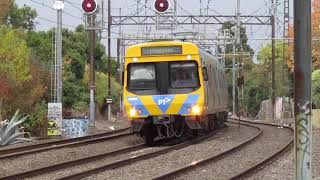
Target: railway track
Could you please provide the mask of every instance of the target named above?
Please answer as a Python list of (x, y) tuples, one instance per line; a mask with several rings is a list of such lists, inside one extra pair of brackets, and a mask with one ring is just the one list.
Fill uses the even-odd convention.
[[(257, 140), (259, 136), (261, 136), (262, 132), (261, 128), (258, 134), (244, 142), (238, 145), (219, 154), (191, 163), (183, 167), (174, 170), (153, 178), (151, 179), (156, 180), (173, 179), (178, 176), (182, 174), (186, 173), (201, 166), (203, 166), (209, 163), (214, 163), (243, 148), (249, 144), (252, 143)], [(269, 157), (255, 164), (249, 168), (239, 173), (234, 175), (230, 178), (228, 179), (233, 180), (244, 179), (244, 178), (249, 176), (253, 174), (259, 169), (265, 166), (270, 163), (278, 157), (289, 150), (293, 145), (293, 139), (291, 139), (288, 143), (284, 145), (281, 149), (276, 152)], [(277, 127), (279, 127), (277, 125), (261, 123), (248, 121), (240, 120), (242, 125), (248, 125), (247, 123), (255, 124), (266, 125)], [(283, 127), (290, 129), (293, 133), (293, 129), (289, 127)], [(235, 122), (230, 122), (233, 123), (237, 123)], [(239, 119), (235, 119), (233, 120), (237, 120)], [(256, 126), (251, 126), (254, 127)]]
[[(253, 166), (252, 166), (246, 170), (239, 173), (230, 178), (230, 180), (234, 180), (243, 179), (252, 175), (255, 174), (257, 170), (261, 169), (274, 161), (279, 157), (290, 150), (294, 145), (294, 138), (292, 138), (288, 143), (284, 145), (281, 149), (273, 154), (267, 158), (259, 162)], [(294, 132), (294, 129), (290, 127), (283, 127), (289, 129), (293, 132)], [(263, 123), (253, 122), (249, 122), (251, 123), (257, 124), (261, 124)], [(244, 122), (248, 122), (249, 121), (242, 121)], [(277, 125), (271, 125), (274, 126), (279, 126)]]
[(76, 180), (87, 177), (91, 175), (99, 173), (107, 170), (119, 168), (127, 165), (152, 158), (158, 156), (171, 152), (175, 150), (181, 149), (198, 143), (211, 138), (215, 138), (212, 136), (218, 132), (219, 131), (215, 131), (206, 135), (196, 138), (190, 140), (182, 143), (165, 148), (157, 151), (137, 156), (134, 156), (121, 160), (101, 166), (85, 171), (60, 178), (58, 179), (61, 180)]
[[(79, 173), (72, 172), (66, 173), (70, 175), (68, 175), (63, 177), (59, 176), (58, 179), (80, 179), (91, 175), (100, 173), (112, 169), (116, 169), (141, 161), (147, 160), (152, 158), (158, 156), (180, 149), (187, 147), (191, 145), (196, 144), (205, 140), (209, 140), (215, 137), (213, 135), (220, 131), (215, 131), (215, 132), (196, 138), (190, 140), (170, 147), (140, 155), (132, 156), (128, 154), (147, 148), (143, 144), (139, 144), (134, 146), (127, 147), (109, 152), (93, 156), (70, 161), (56, 164), (51, 166), (44, 167), (31, 170), (0, 178), (1, 179), (21, 179), (35, 177), (39, 178), (39, 175), (44, 175), (44, 176), (49, 177), (52, 172), (56, 173), (61, 174), (60, 171), (77, 166), (81, 166), (86, 164), (98, 162), (105, 158), (121, 155), (125, 155), (125, 158), (115, 160), (110, 163), (102, 163), (98, 166), (89, 168), (85, 171), (77, 172)], [(217, 155), (209, 157), (205, 159), (199, 160), (188, 165), (167, 173), (160, 176), (155, 177), (152, 179), (171, 179), (175, 177), (179, 177), (180, 174), (185, 173), (205, 164), (209, 163), (213, 163), (237, 151), (251, 143), (257, 139), (262, 133), (261, 128), (248, 124), (253, 122), (242, 121), (241, 120), (241, 124), (247, 126), (258, 129), (258, 131), (255, 135), (239, 145), (221, 153)], [(284, 146), (281, 150), (274, 154), (270, 157), (258, 163), (244, 171), (240, 173), (234, 175), (229, 179), (241, 179), (252, 174), (256, 172), (256, 170), (269, 163), (281, 153), (283, 153), (287, 150), (292, 146), (292, 142), (291, 142)], [(262, 123), (252, 123), (254, 124), (260, 124)], [(229, 123), (235, 123), (234, 121)], [(129, 155), (129, 159), (127, 156)], [(40, 180), (42, 177), (40, 176)], [(54, 176), (56, 180), (56, 176)]]
[[(44, 143), (33, 145), (23, 146), (15, 148), (8, 149), (4, 149), (0, 150), (0, 159), (13, 158), (33, 153), (35, 153), (52, 150), (55, 149), (59, 149), (69, 147), (75, 147), (84, 145), (88, 144), (101, 142), (115, 139), (132, 135), (132, 133), (122, 133), (129, 130), (129, 128), (125, 128), (119, 130), (110, 132), (102, 133), (97, 134), (83, 137), (76, 138), (63, 140), (59, 140), (51, 142)], [(118, 134), (116, 135), (113, 134)]]
[[(58, 171), (62, 170), (79, 165), (82, 165), (101, 160), (101, 159), (119, 155), (128, 154), (132, 152), (138, 151), (142, 149), (147, 148), (144, 144), (140, 144), (128, 147), (105, 153), (89, 157), (66, 162), (31, 170), (0, 178), (1, 180), (9, 179), (7, 180), (18, 179), (22, 179), (29, 178), (41, 175), (45, 175), (53, 172), (54, 171)], [(188, 141), (181, 143), (153, 152), (137, 156), (132, 156), (128, 158), (118, 160), (108, 164), (92, 169), (60, 178), (61, 179), (78, 179), (89, 176), (93, 174), (114, 168), (119, 168), (132, 163), (144, 160), (170, 152), (179, 149), (195, 144), (210, 138), (220, 130), (207, 134), (207, 135), (192, 139)], [(163, 140), (158, 140), (161, 141)]]

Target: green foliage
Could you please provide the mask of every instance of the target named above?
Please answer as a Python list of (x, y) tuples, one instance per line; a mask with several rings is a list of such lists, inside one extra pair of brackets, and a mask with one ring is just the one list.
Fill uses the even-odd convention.
[(27, 44), (29, 48), (30, 48), (32, 53), (37, 59), (40, 62), (48, 67), (50, 66), (50, 64), (51, 62), (52, 64), (54, 55), (53, 54), (53, 43), (52, 43), (54, 36), (54, 31), (52, 30), (50, 30), (46, 32), (28, 32), (27, 35)]
[[(104, 107), (105, 105), (105, 100), (107, 97), (107, 96), (108, 88), (107, 90), (108, 75), (104, 73), (100, 72), (96, 72), (96, 101), (101, 111)], [(121, 94), (120, 93), (120, 85), (113, 76), (112, 78), (111, 76), (111, 97), (114, 103), (113, 104), (112, 112), (115, 113), (119, 110), (119, 103)], [(89, 68), (86, 68), (83, 80), (83, 83), (85, 83), (89, 84)]]
[[(251, 61), (251, 59), (253, 55), (254, 51), (253, 50), (249, 45), (245, 27), (240, 27), (240, 34), (241, 42), (241, 46), (240, 45), (236, 45), (236, 49), (240, 50), (239, 51), (239, 53), (242, 46), (243, 52), (250, 53), (251, 57), (249, 60), (246, 61)], [(231, 28), (237, 24), (235, 24), (229, 21), (226, 21), (222, 26), (221, 30), (223, 30), (228, 29), (233, 37), (235, 37), (235, 32), (231, 31)], [(225, 49), (226, 54), (233, 53), (233, 46), (232, 44), (228, 44), (227, 46), (226, 44), (226, 51)], [(232, 67), (232, 56), (228, 56), (227, 58), (226, 56), (226, 67)]]
[(24, 112), (28, 112), (32, 109), (32, 105), (42, 98), (45, 91), (47, 87), (48, 79), (48, 71), (45, 70), (40, 63), (36, 63), (36, 58), (31, 57), (29, 49), (27, 45), (26, 38), (27, 34), (19, 30), (15, 30), (1, 25), (0, 30), (0, 80), (1, 78), (0, 87), (0, 116), (6, 117), (13, 112), (11, 110), (19, 108)]
[[(252, 70), (248, 71), (245, 71), (245, 93), (246, 97), (245, 103), (248, 108), (248, 110), (252, 116), (255, 116), (259, 109), (261, 101), (263, 101), (271, 98), (272, 78), (272, 57), (271, 44), (268, 44), (259, 51), (258, 55), (258, 59), (260, 63), (254, 66)], [(289, 90), (282, 86), (282, 58), (283, 52), (282, 50), (283, 46), (282, 42), (277, 42), (275, 51), (276, 53), (275, 57), (276, 87), (276, 96), (284, 96), (289, 97)]]
[(12, 27), (13, 28), (18, 29), (16, 28), (21, 28), (28, 31), (31, 31), (35, 29), (35, 22), (34, 20), (37, 15), (37, 13), (35, 10), (28, 6), (24, 6), (21, 8), (18, 7), (17, 4), (13, 3), (6, 18), (6, 24)]
[[(243, 63), (244, 63), (244, 71), (250, 71), (254, 67), (254, 63), (252, 62), (253, 50), (249, 45), (248, 42), (247, 33), (246, 35), (246, 30), (244, 27), (240, 27), (240, 31), (241, 45), (236, 45), (236, 49), (239, 49), (239, 53), (242, 46), (242, 51), (246, 54), (250, 54), (249, 56), (247, 55), (241, 57), (236, 55), (236, 63), (240, 61), (240, 57)], [(233, 54), (233, 45), (231, 44), (227, 44), (226, 47), (225, 53), (227, 54), (226, 59), (226, 67), (228, 68), (232, 68), (232, 63), (233, 55), (227, 55), (229, 54)], [(229, 107), (231, 111), (232, 108), (232, 100), (233, 102), (232, 95), (232, 69), (227, 69), (226, 72), (227, 73), (228, 89), (230, 95)], [(228, 29), (233, 37), (235, 37), (235, 32), (231, 31), (231, 28), (236, 25), (230, 21), (226, 21), (222, 26), (221, 30), (223, 31), (227, 29)], [(237, 91), (236, 93), (236, 98), (237, 96)], [(246, 78), (245, 76), (245, 80), (246, 82)], [(238, 72), (235, 73), (238, 74)]]
[[(97, 101), (99, 104), (103, 104), (107, 96), (107, 85), (108, 75), (100, 72), (97, 72), (96, 74), (97, 80), (96, 78), (97, 94)], [(112, 83), (111, 90), (111, 95), (113, 102), (119, 103), (119, 100), (120, 84), (116, 82), (115, 78), (113, 77), (111, 77), (111, 85)]]
[(320, 107), (320, 70), (315, 70), (312, 74), (312, 101), (315, 107), (319, 109)]
[(64, 108), (71, 109), (75, 109), (79, 111), (85, 111), (88, 106), (89, 100), (89, 93), (87, 84), (84, 83), (80, 80), (76, 79), (75, 75), (70, 71), (66, 70), (64, 74), (63, 89), (63, 104)]
[(18, 30), (15, 30), (1, 26), (0, 29), (0, 75), (1, 79), (4, 79), (10, 82), (11, 85), (18, 86), (24, 82), (31, 79), (29, 66), (30, 64), (28, 47), (26, 42), (24, 39), (24, 34)]
[(34, 108), (30, 115), (24, 123), (25, 124), (23, 124), (27, 131), (32, 133), (33, 134), (39, 134), (37, 127), (41, 126), (39, 125), (45, 123), (45, 120), (47, 116), (47, 111), (48, 111), (47, 107), (47, 103), (43, 100), (42, 101), (37, 103)]

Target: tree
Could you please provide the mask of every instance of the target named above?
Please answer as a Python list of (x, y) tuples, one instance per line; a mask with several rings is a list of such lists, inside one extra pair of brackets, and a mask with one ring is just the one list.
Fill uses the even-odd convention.
[(12, 0), (1, 0), (0, 3), (0, 10), (1, 8), (0, 15), (0, 25), (4, 23), (3, 22), (6, 16), (7, 16), (7, 12), (8, 12), (10, 7), (12, 3)]
[(19, 31), (8, 28), (4, 27), (0, 27), (0, 78), (12, 82), (13, 84), (20, 85), (31, 78), (30, 74), (30, 70), (28, 65), (30, 64), (28, 57), (29, 53), (26, 41), (24, 39), (24, 34)]
[(312, 101), (316, 108), (320, 108), (320, 70), (315, 70), (312, 74)]
[[(312, 3), (312, 12), (311, 16), (312, 28), (312, 39), (313, 37), (312, 46), (312, 66), (313, 70), (315, 70), (320, 69), (320, 43), (319, 39), (320, 35), (320, 1), (318, 0), (313, 0)], [(288, 66), (291, 72), (293, 72), (294, 66), (294, 45), (295, 44), (291, 43), (289, 45), (289, 53)], [(289, 36), (290, 38), (294, 38), (294, 36), (293, 25), (290, 25), (289, 28)]]
[[(249, 46), (247, 37), (246, 30), (244, 27), (240, 27), (240, 31), (241, 45), (236, 45), (236, 49), (238, 49), (238, 53), (240, 53), (242, 48), (242, 52), (244, 52), (247, 54), (249, 53), (251, 55), (237, 56), (236, 57), (236, 63), (239, 63), (240, 59), (244, 64), (243, 68), (243, 72), (245, 72), (252, 71), (250, 70), (254, 67), (254, 63), (252, 62), (252, 58), (254, 53), (252, 48)], [(233, 44), (227, 44), (226, 47), (225, 53), (228, 54), (232, 54), (227, 56), (226, 57), (226, 67), (228, 68), (232, 68), (233, 50)], [(226, 21), (222, 26), (221, 31), (228, 29), (233, 37), (235, 37), (235, 32), (231, 30), (236, 24), (229, 21)], [(229, 94), (232, 94), (232, 71), (233, 70), (230, 69), (226, 70), (228, 83), (228, 88)], [(229, 103), (230, 110), (232, 107), (232, 103)], [(230, 102), (234, 101), (233, 100), (231, 95), (230, 98)]]
[(55, 35), (54, 33), (54, 29), (52, 29), (46, 32), (28, 32), (27, 35), (26, 39), (28, 47), (30, 48), (32, 55), (36, 57), (38, 62), (44, 65), (49, 69), (51, 64), (52, 64), (54, 55), (53, 48), (53, 39)]
[[(271, 44), (268, 44), (259, 51), (258, 55), (258, 59), (260, 64), (255, 65), (251, 71), (246, 71), (245, 75), (246, 79), (245, 90), (245, 94), (248, 96), (246, 102), (250, 113), (254, 116), (258, 112), (261, 102), (271, 98), (272, 76), (272, 48)], [(281, 79), (282, 72), (283, 42), (277, 41), (276, 44), (275, 55), (276, 89), (276, 96), (289, 96), (289, 92), (285, 89), (281, 88), (282, 86), (280, 79)]]
[(7, 15), (5, 20), (7, 25), (11, 26), (13, 28), (21, 28), (28, 31), (33, 31), (35, 28), (35, 21), (34, 21), (37, 14), (35, 10), (28, 6), (24, 6), (21, 8), (18, 7), (17, 4), (13, 3), (12, 4)]
[(33, 106), (38, 100), (42, 98), (47, 88), (46, 83), (50, 81), (46, 78), (48, 77), (48, 72), (37, 62), (36, 58), (32, 57), (31, 55), (25, 39), (26, 34), (20, 30), (16, 30), (6, 27), (2, 26), (0, 29), (0, 95), (1, 110), (2, 114), (5, 117), (17, 109), (21, 109), (25, 113), (31, 111)]

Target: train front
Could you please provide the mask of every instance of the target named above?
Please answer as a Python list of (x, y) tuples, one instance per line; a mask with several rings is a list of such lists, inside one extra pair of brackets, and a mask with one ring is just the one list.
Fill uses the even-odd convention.
[(203, 113), (204, 109), (204, 93), (201, 66), (198, 47), (191, 43), (168, 41), (154, 42), (135, 45), (127, 49), (125, 62), (124, 85), (124, 106), (129, 119), (132, 125), (133, 131), (144, 137), (147, 144), (152, 145), (154, 138), (159, 137), (161, 138), (166, 137), (181, 136), (186, 128), (192, 126), (196, 126), (196, 124), (191, 122)]

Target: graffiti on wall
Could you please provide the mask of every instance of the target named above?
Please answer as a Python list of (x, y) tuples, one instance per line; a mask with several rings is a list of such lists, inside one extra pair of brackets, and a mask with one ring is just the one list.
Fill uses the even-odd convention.
[(62, 103), (48, 103), (48, 134), (49, 136), (53, 136), (60, 135), (60, 130), (62, 126)]
[(62, 124), (62, 136), (67, 139), (79, 137), (86, 136), (88, 135), (88, 131), (89, 123), (88, 119), (85, 117), (81, 117), (83, 118), (77, 118), (63, 119)]

